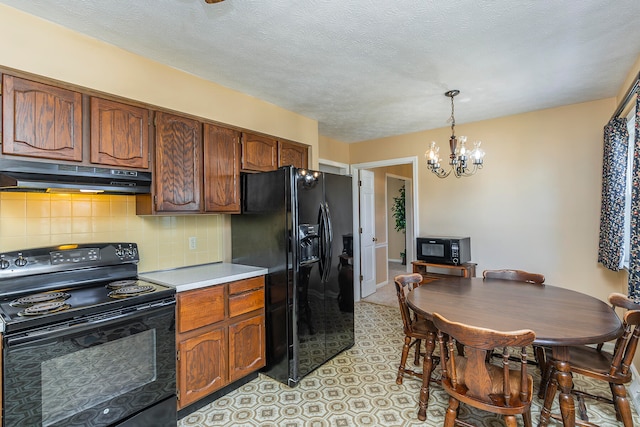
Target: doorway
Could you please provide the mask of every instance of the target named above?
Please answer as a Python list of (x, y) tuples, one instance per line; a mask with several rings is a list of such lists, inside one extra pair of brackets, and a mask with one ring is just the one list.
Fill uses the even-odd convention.
[[(387, 189), (386, 177), (388, 173), (395, 175), (392, 168), (383, 172), (380, 168), (401, 167), (407, 168), (408, 172), (401, 175), (405, 180), (405, 197), (406, 207), (405, 212), (407, 223), (405, 238), (405, 256), (408, 261), (414, 259), (414, 243), (418, 227), (414, 226), (418, 213), (417, 203), (413, 203), (417, 198), (417, 157), (409, 157), (351, 165), (353, 177), (354, 212), (360, 213), (354, 216), (354, 230), (361, 230), (363, 215), (371, 215), (360, 202), (360, 191), (361, 171), (381, 172), (381, 177), (376, 178), (374, 184), (375, 200), (373, 204), (375, 211), (375, 233), (374, 238), (376, 255), (373, 259), (374, 266), (376, 287), (385, 285), (389, 281), (388, 262), (389, 258), (395, 259), (396, 255), (389, 254), (388, 239), (388, 229), (387, 220), (390, 213), (386, 197)], [(354, 238), (354, 254), (360, 255), (354, 257), (354, 277), (362, 277), (363, 268), (370, 269), (372, 267), (361, 264), (372, 259), (363, 260), (361, 250), (363, 244), (362, 234), (358, 233), (358, 238)], [(355, 300), (359, 301), (367, 293), (363, 293), (362, 281), (358, 287), (358, 281), (355, 283)]]

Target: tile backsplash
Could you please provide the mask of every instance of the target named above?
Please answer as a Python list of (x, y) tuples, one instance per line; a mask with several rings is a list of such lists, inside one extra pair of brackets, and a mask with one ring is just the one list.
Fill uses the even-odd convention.
[[(224, 256), (223, 230), (224, 222), (223, 215), (143, 216), (136, 216), (135, 196), (107, 195), (54, 194), (0, 192), (0, 252), (45, 246), (74, 243), (109, 242), (134, 242), (139, 245), (140, 257), (139, 271), (148, 271), (221, 261)], [(190, 249), (189, 240), (195, 236), (195, 249)]]

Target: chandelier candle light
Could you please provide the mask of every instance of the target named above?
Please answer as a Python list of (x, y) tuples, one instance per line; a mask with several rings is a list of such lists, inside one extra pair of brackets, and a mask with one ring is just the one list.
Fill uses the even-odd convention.
[[(439, 148), (433, 140), (429, 149), (425, 154), (428, 169), (440, 178), (445, 178), (453, 172), (455, 178), (474, 175), (478, 169), (483, 168), (483, 160), (485, 153), (480, 147), (481, 141), (474, 142), (474, 148), (469, 152), (466, 146), (466, 136), (455, 137), (454, 97), (461, 92), (458, 90), (450, 90), (445, 93), (446, 96), (451, 98), (451, 118), (450, 116), (452, 134), (449, 141), (450, 149), (449, 164), (451, 167), (447, 172), (442, 168), (440, 164)], [(470, 169), (469, 162), (473, 165)]]

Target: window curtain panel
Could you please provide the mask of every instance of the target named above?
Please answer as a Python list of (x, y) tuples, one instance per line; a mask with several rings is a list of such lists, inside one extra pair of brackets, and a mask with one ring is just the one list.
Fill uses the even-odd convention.
[(605, 267), (614, 271), (618, 271), (623, 257), (625, 196), (628, 148), (627, 118), (614, 118), (604, 127), (604, 148), (600, 227), (598, 261)]
[(630, 239), (629, 270), (629, 276), (628, 291), (629, 297), (636, 301), (640, 301), (640, 198), (640, 150), (638, 146), (640, 141), (640, 95), (640, 87), (636, 93), (636, 111), (635, 124), (634, 147), (635, 147), (633, 161), (631, 198)]

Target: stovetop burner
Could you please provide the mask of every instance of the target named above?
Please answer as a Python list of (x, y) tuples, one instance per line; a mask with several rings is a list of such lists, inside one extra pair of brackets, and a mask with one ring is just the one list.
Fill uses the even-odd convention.
[(139, 295), (151, 292), (155, 290), (154, 286), (148, 285), (132, 285), (128, 286), (124, 286), (116, 289), (108, 293), (109, 298), (125, 298)]
[(36, 316), (53, 313), (65, 310), (71, 308), (71, 306), (63, 301), (49, 301), (35, 304), (27, 307), (23, 310), (18, 313), (18, 316), (25, 317), (32, 316)]
[(109, 289), (119, 289), (124, 287), (128, 287), (137, 285), (137, 280), (117, 280), (119, 281), (114, 281), (107, 284), (106, 287)]
[(29, 307), (38, 304), (42, 303), (63, 301), (69, 298), (70, 294), (63, 292), (44, 292), (42, 293), (34, 294), (22, 297), (15, 300), (10, 303), (11, 306), (16, 307)]

